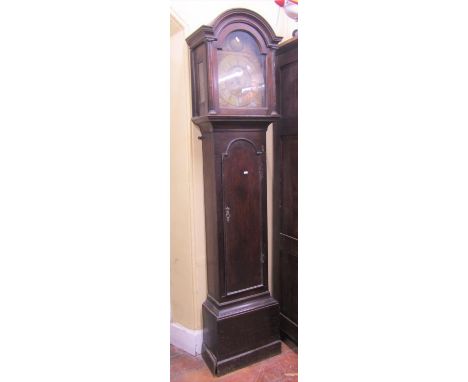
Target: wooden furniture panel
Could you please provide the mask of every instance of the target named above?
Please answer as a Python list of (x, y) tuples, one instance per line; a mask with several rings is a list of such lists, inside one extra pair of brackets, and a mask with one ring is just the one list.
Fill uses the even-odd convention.
[(254, 144), (244, 139), (237, 139), (230, 143), (228, 150), (223, 156), (222, 169), (225, 219), (224, 220), (225, 233), (226, 281), (226, 295), (232, 295), (249, 289), (253, 289), (263, 285), (263, 271), (262, 267), (263, 242), (260, 230), (262, 225), (262, 209), (261, 196), (262, 184), (261, 179), (263, 152), (258, 153)]
[(277, 68), (276, 79), (278, 90), (279, 110), (281, 117), (274, 127), (274, 172), (273, 251), (273, 294), (280, 304), (280, 327), (281, 335), (288, 337), (298, 344), (298, 337), (298, 228), (297, 216), (298, 208), (298, 128), (297, 124), (298, 100), (298, 39), (293, 39), (280, 46), (277, 55)]
[(297, 135), (282, 135), (279, 144), (280, 146), (279, 153), (280, 191), (280, 234), (296, 238), (298, 237), (297, 209), (298, 203), (298, 140)]

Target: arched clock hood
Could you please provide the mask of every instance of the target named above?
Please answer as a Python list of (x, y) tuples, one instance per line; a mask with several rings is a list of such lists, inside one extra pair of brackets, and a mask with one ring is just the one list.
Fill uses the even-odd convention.
[(203, 41), (215, 41), (216, 39), (215, 35), (231, 24), (244, 23), (250, 25), (258, 31), (262, 37), (265, 45), (273, 49), (277, 49), (278, 45), (282, 38), (277, 36), (272, 28), (266, 20), (259, 14), (251, 10), (243, 8), (236, 8), (228, 10), (221, 14), (209, 24), (201, 26), (186, 39), (188, 45), (194, 48)]
[[(275, 56), (278, 45), (282, 38), (277, 36), (267, 21), (259, 14), (249, 9), (238, 8), (225, 11), (208, 25), (202, 25), (186, 39), (191, 51), (192, 85), (192, 112), (194, 122), (198, 124), (204, 121), (220, 120), (227, 116), (247, 121), (250, 117), (267, 120), (273, 120), (278, 118), (276, 99), (275, 64)], [(226, 89), (220, 88), (219, 84), (226, 85), (219, 81), (219, 77), (226, 68), (226, 61), (222, 62), (226, 55), (225, 48), (225, 40), (236, 31), (241, 31), (250, 35), (258, 46), (259, 58), (259, 66), (262, 71), (264, 91), (264, 98), (261, 105), (246, 107), (235, 107), (220, 103), (220, 99), (226, 99)], [(242, 91), (247, 92), (247, 84)]]

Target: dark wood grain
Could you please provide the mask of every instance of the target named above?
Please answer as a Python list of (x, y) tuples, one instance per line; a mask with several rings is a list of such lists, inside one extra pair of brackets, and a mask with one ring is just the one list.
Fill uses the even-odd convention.
[(297, 135), (282, 135), (279, 144), (279, 154), (280, 190), (280, 233), (298, 239), (298, 224), (297, 220), (298, 214), (298, 139)]
[[(203, 338), (203, 358), (213, 373), (219, 375), (280, 352), (279, 313), (279, 303), (270, 296), (268, 288), (268, 267), (266, 177), (266, 131), (270, 123), (279, 118), (276, 102), (275, 52), (281, 38), (275, 35), (270, 25), (259, 15), (247, 9), (232, 9), (223, 13), (210, 25), (201, 27), (186, 39), (191, 51), (192, 79), (192, 119), (202, 133), (206, 235), (207, 277), (208, 296), (202, 307), (204, 331)], [(265, 76), (265, 102), (248, 107), (220, 107), (218, 83), (218, 53), (225, 45), (225, 40), (230, 33), (239, 30), (249, 33), (256, 45)]]
[(274, 170), (273, 193), (274, 197), (273, 206), (273, 273), (274, 287), (273, 294), (280, 304), (280, 323), (281, 335), (288, 337), (297, 344), (298, 340), (298, 226), (297, 218), (298, 208), (298, 68), (298, 39), (293, 39), (281, 45), (277, 53), (277, 68), (276, 77), (281, 117), (274, 127)]
[(232, 306), (225, 308), (218, 308), (214, 302), (208, 300), (203, 304), (204, 336), (202, 352), (203, 357), (213, 374), (222, 375), (238, 368), (243, 367), (270, 356), (280, 353), (281, 349), (279, 331), (280, 320), (278, 303), (270, 295), (262, 298), (252, 299), (242, 304), (231, 304)]
[[(267, 235), (265, 157), (265, 133), (268, 123), (263, 121), (244, 121), (225, 127), (223, 121), (200, 123), (204, 135), (203, 146), (205, 197), (205, 206), (208, 294), (220, 305), (263, 292), (268, 291)], [(230, 207), (230, 222), (226, 218), (226, 207)], [(250, 172), (246, 175), (242, 174), (245, 170)], [(255, 288), (243, 290), (251, 287)]]
[(225, 231), (225, 256), (226, 294), (231, 295), (247, 289), (263, 286), (264, 277), (262, 264), (263, 260), (263, 242), (260, 230), (262, 226), (262, 191), (263, 151), (257, 152), (256, 146), (250, 141), (240, 138), (230, 142), (227, 150), (222, 157), (223, 204), (225, 211), (224, 223)]

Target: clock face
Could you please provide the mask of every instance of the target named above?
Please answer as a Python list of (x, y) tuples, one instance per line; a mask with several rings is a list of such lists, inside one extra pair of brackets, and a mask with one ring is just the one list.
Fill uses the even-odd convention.
[(219, 101), (220, 107), (229, 108), (256, 108), (264, 106), (265, 92), (263, 57), (259, 53), (258, 47), (252, 36), (246, 32), (240, 31), (236, 31), (227, 36), (222, 50), (218, 51), (218, 79)]

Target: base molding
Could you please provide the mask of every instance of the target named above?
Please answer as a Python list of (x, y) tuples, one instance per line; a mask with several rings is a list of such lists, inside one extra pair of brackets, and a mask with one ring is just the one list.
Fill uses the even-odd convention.
[(200, 354), (201, 352), (203, 337), (203, 330), (192, 330), (187, 328), (180, 324), (176, 323), (171, 323), (170, 330), (170, 343), (180, 349), (194, 356)]
[(275, 341), (271, 343), (226, 359), (218, 361), (213, 353), (203, 344), (202, 351), (202, 356), (212, 373), (218, 376), (220, 376), (232, 371), (249, 365), (277, 354), (281, 354), (281, 341)]

